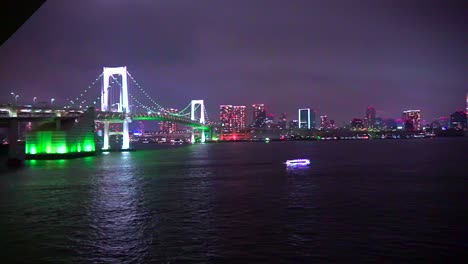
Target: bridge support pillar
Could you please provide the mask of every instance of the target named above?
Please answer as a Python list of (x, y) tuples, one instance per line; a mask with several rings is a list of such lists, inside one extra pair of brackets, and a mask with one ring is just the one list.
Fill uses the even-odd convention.
[(109, 148), (109, 121), (104, 121), (103, 141), (103, 145), (102, 149), (104, 150), (108, 150)]
[(191, 135), (191, 143), (194, 144), (195, 142), (195, 133), (194, 128), (192, 128)]
[(8, 150), (8, 165), (13, 167), (17, 167), (21, 165), (25, 158), (25, 152), (24, 147), (22, 143), (18, 142), (19, 136), (19, 122), (16, 120), (12, 120), (10, 123), (8, 134), (8, 141), (9, 145)]
[(128, 128), (128, 121), (125, 119), (123, 123), (123, 136), (122, 149), (129, 149), (130, 147), (129, 131)]
[(205, 131), (206, 130), (202, 129), (201, 134), (201, 143), (205, 143)]

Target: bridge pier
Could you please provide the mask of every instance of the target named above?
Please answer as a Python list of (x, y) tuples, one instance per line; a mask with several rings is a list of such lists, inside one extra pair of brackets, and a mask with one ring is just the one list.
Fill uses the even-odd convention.
[(19, 135), (19, 121), (15, 120), (11, 120), (9, 125), (8, 136), (8, 141), (9, 145), (8, 150), (8, 156), (7, 165), (12, 167), (16, 167), (21, 166), (23, 162), (25, 159), (25, 152), (24, 147), (19, 141), (18, 143)]
[(102, 149), (104, 150), (108, 150), (109, 148), (109, 121), (104, 121), (104, 125), (103, 138), (103, 145)]
[(194, 128), (192, 128), (191, 135), (191, 144), (194, 144), (195, 142), (195, 135)]
[(205, 131), (206, 130), (202, 129), (201, 138), (201, 143), (205, 143)]
[(129, 137), (128, 122), (126, 118), (123, 123), (123, 138), (122, 145), (121, 149), (125, 150), (130, 148), (130, 139)]

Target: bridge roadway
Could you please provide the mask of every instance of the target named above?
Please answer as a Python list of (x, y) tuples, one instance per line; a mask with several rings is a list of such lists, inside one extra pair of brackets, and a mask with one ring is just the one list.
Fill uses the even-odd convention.
[(209, 125), (203, 124), (185, 117), (174, 115), (169, 114), (147, 113), (129, 113), (129, 114), (114, 112), (102, 112), (96, 111), (96, 121), (106, 121), (121, 122), (126, 119), (129, 119), (133, 121), (172, 121), (180, 124), (189, 126), (198, 129), (207, 130), (211, 129)]
[[(0, 105), (0, 126), (7, 126), (13, 120), (21, 122), (54, 121), (58, 119), (62, 119), (77, 118), (83, 114), (86, 110), (74, 109), (58, 109), (35, 107), (29, 105), (25, 106)], [(95, 121), (107, 121), (119, 123), (125, 120), (130, 121), (171, 121), (194, 128), (202, 130), (209, 130), (210, 126), (190, 119), (186, 117), (164, 113), (127, 113), (111, 112), (95, 111)]]

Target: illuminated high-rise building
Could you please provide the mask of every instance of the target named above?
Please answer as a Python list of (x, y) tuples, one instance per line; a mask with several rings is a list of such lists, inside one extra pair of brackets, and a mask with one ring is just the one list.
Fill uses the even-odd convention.
[(325, 115), (321, 116), (320, 117), (320, 129), (327, 129), (327, 116)]
[(443, 128), (447, 129), (449, 126), (450, 121), (449, 117), (445, 116), (441, 116), (443, 117), (439, 117), (438, 120), (437, 120), (441, 128)]
[(299, 128), (299, 121), (297, 120), (293, 120), (289, 122), (289, 128), (292, 129)]
[(278, 127), (282, 129), (286, 129), (287, 125), (287, 117), (286, 113), (282, 113), (279, 117), (278, 123)]
[(220, 105), (220, 123), (223, 128), (223, 132), (234, 132), (232, 131), (238, 132), (246, 127), (246, 106)]
[(220, 121), (222, 128), (223, 132), (231, 132), (233, 128), (233, 121), (232, 117), (233, 113), (233, 106), (231, 105), (220, 105)]
[(455, 112), (450, 115), (450, 127), (456, 129), (461, 130), (465, 128), (467, 124), (467, 117), (465, 113), (461, 110)]
[(264, 127), (268, 129), (270, 129), (277, 128), (277, 127), (274, 123), (274, 114), (270, 113), (268, 113), (267, 116), (264, 121)]
[(311, 114), (310, 112), (311, 118), (311, 128), (314, 129), (316, 128), (316, 112), (318, 111), (311, 109)]
[(382, 118), (378, 117), (375, 120), (374, 128), (379, 130), (383, 129), (384, 125), (384, 120)]
[(298, 114), (299, 128), (303, 128), (310, 129), (311, 127), (311, 112), (310, 108), (304, 108), (298, 110)]
[(402, 115), (402, 120), (404, 124), (405, 129), (408, 130), (420, 130), (422, 129), (421, 122), (421, 111), (419, 110), (406, 110), (408, 111), (404, 111)]
[[(171, 121), (161, 121), (160, 124), (160, 131), (164, 133), (175, 133), (177, 130), (177, 126), (175, 122)], [(178, 113), (178, 109), (171, 108), (166, 110), (168, 111), (166, 112), (173, 113)]]
[(254, 104), (252, 105), (253, 109), (253, 120), (252, 127), (256, 128), (260, 128), (265, 126), (266, 113), (266, 109), (264, 104)]
[(246, 127), (246, 106), (233, 106), (232, 113), (232, 126), (234, 131), (238, 132)]
[(354, 118), (353, 118), (351, 122), (351, 128), (354, 129), (361, 130), (359, 129), (364, 129), (364, 123), (362, 119)]
[(391, 118), (388, 118), (383, 121), (384, 125), (383, 125), (385, 129), (390, 130), (392, 130), (397, 129), (398, 125), (396, 120)]
[(365, 120), (365, 124), (367, 128), (374, 128), (376, 119), (376, 112), (375, 108), (371, 107), (367, 107), (366, 112)]

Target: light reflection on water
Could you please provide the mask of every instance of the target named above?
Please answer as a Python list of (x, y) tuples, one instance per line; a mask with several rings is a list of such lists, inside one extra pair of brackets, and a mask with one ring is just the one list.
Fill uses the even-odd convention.
[[(405, 141), (400, 144), (388, 141), (346, 142), (331, 145), (311, 142), (296, 142), (260, 144), (204, 144), (161, 150), (111, 153), (74, 160), (29, 161), (27, 168), (3, 175), (0, 184), (0, 233), (3, 241), (9, 241), (3, 246), (6, 263), (62, 262), (69, 263), (175, 263), (183, 261), (199, 263), (253, 263), (299, 263), (313, 260), (348, 263), (383, 258), (396, 262), (410, 262), (423, 259), (429, 261), (436, 257), (450, 258), (464, 249), (463, 227), (457, 223), (466, 221), (464, 201), (468, 198), (464, 187), (465, 179), (455, 171), (465, 162), (463, 152), (467, 145), (466, 141), (432, 140), (427, 142)], [(311, 158), (309, 167), (287, 168), (283, 161), (298, 156)], [(355, 153), (367, 153), (373, 157), (359, 155)]]
[[(137, 263), (142, 261), (145, 257), (148, 251), (148, 246), (152, 240), (151, 232), (147, 232), (147, 227), (148, 213), (145, 207), (141, 185), (143, 184), (138, 178), (139, 171), (134, 162), (131, 155), (127, 152), (115, 153), (115, 160), (110, 163), (105, 159), (101, 161), (100, 168), (107, 172), (96, 176), (91, 193), (91, 203), (88, 209), (88, 217), (91, 229), (88, 234), (93, 236), (93, 240), (85, 239), (93, 244), (89, 245), (95, 254), (86, 254), (90, 252), (83, 252), (83, 254), (89, 256), (89, 262), (96, 263), (115, 263), (122, 256), (126, 256), (128, 263)], [(116, 161), (119, 165), (118, 170), (112, 169)]]

